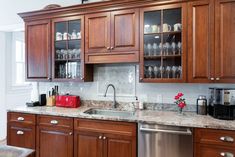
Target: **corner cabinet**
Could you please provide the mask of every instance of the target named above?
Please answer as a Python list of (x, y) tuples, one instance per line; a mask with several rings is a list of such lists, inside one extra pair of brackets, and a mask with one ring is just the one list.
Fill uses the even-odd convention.
[(86, 63), (90, 64), (93, 63), (110, 63), (133, 62), (139, 62), (139, 9), (128, 9), (130, 10), (125, 10), (109, 12), (105, 12), (85, 15), (85, 47)]
[(50, 36), (51, 32), (51, 24), (50, 20), (39, 20), (41, 21), (26, 22), (25, 27), (26, 25), (26, 76), (26, 80), (31, 81), (35, 80), (42, 81), (50, 81), (51, 79), (51, 40)]
[(186, 48), (187, 16), (187, 3), (182, 3), (180, 4), (164, 5), (153, 7), (144, 8), (140, 10), (140, 81), (143, 82), (186, 82), (186, 55), (187, 51)]

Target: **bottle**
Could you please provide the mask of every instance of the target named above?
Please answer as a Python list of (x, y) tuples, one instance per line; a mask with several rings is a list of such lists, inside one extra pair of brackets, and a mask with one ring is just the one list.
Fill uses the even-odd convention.
[(207, 101), (206, 96), (200, 95), (197, 100), (197, 114), (202, 115), (206, 115), (207, 113)]

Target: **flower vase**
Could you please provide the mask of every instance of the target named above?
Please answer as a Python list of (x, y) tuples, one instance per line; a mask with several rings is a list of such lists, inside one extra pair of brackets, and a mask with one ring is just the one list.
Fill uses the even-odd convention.
[(178, 113), (180, 114), (178, 115), (183, 115), (183, 108), (179, 108)]

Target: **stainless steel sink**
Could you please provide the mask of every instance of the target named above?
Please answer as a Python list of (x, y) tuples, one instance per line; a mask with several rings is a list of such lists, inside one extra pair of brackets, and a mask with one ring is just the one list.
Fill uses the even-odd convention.
[(94, 115), (108, 116), (117, 117), (130, 117), (134, 116), (134, 112), (128, 111), (123, 111), (111, 110), (99, 109), (94, 108), (90, 109), (84, 112), (85, 114)]

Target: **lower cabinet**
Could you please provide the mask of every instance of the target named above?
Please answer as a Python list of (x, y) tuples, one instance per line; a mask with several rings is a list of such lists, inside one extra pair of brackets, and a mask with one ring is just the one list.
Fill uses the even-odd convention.
[(75, 143), (75, 157), (136, 157), (137, 146), (136, 141), (136, 124), (132, 123), (115, 122), (105, 121), (92, 120), (80, 119), (76, 119), (74, 127), (75, 131), (74, 141)]

